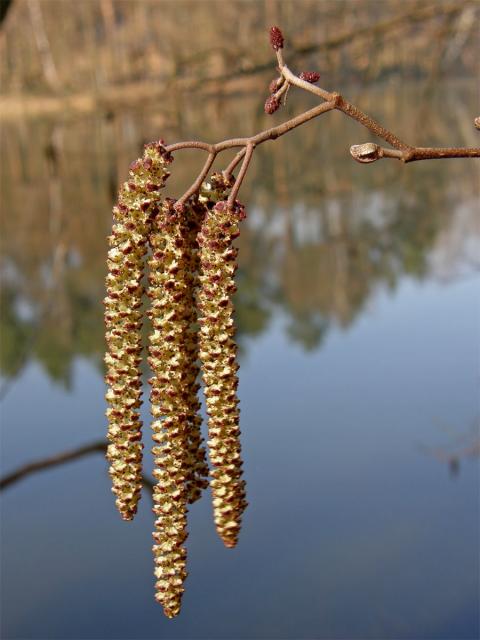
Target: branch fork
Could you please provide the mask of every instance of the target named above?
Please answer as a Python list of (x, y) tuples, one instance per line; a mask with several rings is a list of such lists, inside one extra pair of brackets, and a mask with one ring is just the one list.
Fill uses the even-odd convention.
[[(403, 141), (368, 115), (346, 100), (340, 93), (328, 91), (316, 85), (320, 77), (317, 72), (303, 72), (297, 75), (290, 70), (283, 58), (284, 37), (279, 27), (271, 27), (270, 32), (270, 43), (276, 54), (279, 76), (270, 83), (270, 94), (265, 104), (265, 112), (271, 115), (281, 107), (289, 90), (293, 86), (318, 96), (322, 101), (319, 105), (277, 126), (265, 130), (250, 137), (229, 139), (213, 144), (200, 141), (188, 141), (175, 143), (167, 147), (167, 151), (174, 152), (183, 149), (199, 149), (207, 152), (208, 156), (204, 166), (191, 186), (178, 200), (174, 208), (183, 212), (185, 204), (189, 198), (197, 193), (215, 161), (218, 154), (227, 149), (240, 147), (240, 149), (222, 173), (226, 179), (233, 179), (233, 171), (241, 164), (238, 175), (235, 180), (228, 199), (228, 208), (232, 209), (239, 190), (247, 173), (255, 148), (264, 142), (275, 139), (329, 111), (336, 109), (358, 122), (372, 133), (386, 142), (391, 147), (384, 147), (372, 142), (350, 146), (350, 154), (355, 161), (364, 164), (369, 164), (383, 158), (392, 158), (406, 163), (420, 160), (452, 158), (480, 158), (480, 147), (450, 147), (442, 148), (413, 146)], [(480, 116), (474, 119), (474, 126), (480, 130)]]

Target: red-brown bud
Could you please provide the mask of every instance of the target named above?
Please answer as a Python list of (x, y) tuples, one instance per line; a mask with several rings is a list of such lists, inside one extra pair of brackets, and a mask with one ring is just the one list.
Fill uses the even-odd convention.
[(312, 71), (304, 71), (300, 73), (299, 77), (300, 79), (313, 84), (317, 82), (320, 78), (320, 74), (318, 72)]
[(274, 26), (270, 28), (270, 41), (272, 48), (276, 51), (283, 48), (284, 44), (284, 38), (282, 33), (279, 27)]
[(280, 102), (274, 95), (272, 95), (267, 98), (264, 107), (265, 114), (266, 113), (270, 115), (277, 111), (280, 106)]
[(174, 205), (174, 211), (179, 214), (184, 214), (185, 212), (185, 204), (180, 202), (179, 202)]
[(272, 94), (276, 92), (280, 87), (282, 83), (283, 79), (284, 78), (275, 78), (270, 82), (269, 86), (269, 90), (270, 94)]

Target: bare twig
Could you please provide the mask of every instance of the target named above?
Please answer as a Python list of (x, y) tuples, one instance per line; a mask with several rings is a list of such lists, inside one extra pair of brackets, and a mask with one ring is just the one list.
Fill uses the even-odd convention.
[(383, 158), (394, 158), (406, 163), (419, 160), (467, 157), (480, 157), (480, 149), (476, 148), (428, 148), (418, 147), (403, 149), (390, 149), (382, 147), (374, 143), (369, 142), (363, 144), (351, 146), (350, 153), (355, 160), (361, 163), (370, 163)]
[(276, 52), (276, 53), (281, 73), (286, 80), (288, 84), (293, 85), (316, 95), (328, 101), (333, 100), (336, 94), (331, 93), (304, 80), (292, 73), (288, 67), (283, 61), (283, 57), (280, 50)]
[[(390, 145), (392, 149), (385, 148), (371, 142), (352, 146), (350, 152), (354, 159), (362, 163), (370, 163), (382, 158), (394, 158), (406, 163), (419, 160), (451, 158), (480, 157), (480, 148), (454, 148), (416, 147), (403, 141), (395, 134), (345, 99), (340, 93), (328, 91), (294, 74), (285, 63), (283, 57), (283, 36), (277, 26), (271, 29), (277, 36), (279, 42), (271, 42), (276, 54), (280, 76), (271, 89), (271, 100), (278, 101), (292, 85), (320, 97), (324, 101), (315, 107), (281, 124), (249, 137), (228, 139), (214, 144), (198, 141), (188, 141), (176, 143), (166, 147), (171, 152), (189, 148), (207, 151), (209, 155), (207, 161), (191, 187), (177, 202), (177, 207), (181, 207), (188, 198), (198, 191), (217, 155), (224, 150), (237, 147), (242, 147), (223, 172), (225, 177), (230, 177), (237, 166), (243, 160), (242, 166), (231, 193), (228, 202), (231, 207), (240, 188), (249, 166), (255, 147), (269, 140), (273, 140), (327, 112), (336, 109), (353, 119)], [(275, 111), (280, 105), (274, 103), (272, 109), (267, 108), (273, 104), (268, 100), (266, 106), (268, 113)], [(478, 118), (474, 124), (478, 128)]]
[(38, 471), (50, 468), (51, 467), (60, 465), (96, 452), (105, 453), (107, 448), (107, 443), (104, 441), (97, 441), (73, 450), (69, 450), (56, 455), (32, 462), (18, 468), (9, 474), (0, 479), (0, 489), (3, 489), (12, 484)]
[[(4, 476), (0, 480), (0, 490), (3, 490), (21, 480), (40, 471), (47, 470), (53, 467), (59, 466), (94, 453), (100, 453), (105, 454), (107, 449), (108, 443), (103, 441), (96, 441), (87, 445), (82, 446), (75, 449), (66, 451), (56, 455), (43, 458), (19, 467), (12, 472)], [(142, 477), (143, 485), (152, 492), (153, 490), (153, 482), (144, 475)]]
[(246, 147), (245, 147), (239, 151), (232, 160), (230, 164), (228, 166), (223, 172), (223, 174), (226, 179), (230, 178), (233, 172), (246, 153)]
[(184, 204), (190, 196), (194, 195), (200, 188), (212, 165), (214, 161), (217, 153), (213, 151), (209, 153), (209, 154), (203, 168), (192, 185), (175, 204), (175, 208), (180, 212), (183, 208)]
[(245, 154), (240, 171), (234, 185), (231, 190), (227, 203), (230, 210), (233, 207), (235, 200), (241, 185), (248, 169), (253, 153), (255, 147), (255, 143), (249, 143), (246, 147)]

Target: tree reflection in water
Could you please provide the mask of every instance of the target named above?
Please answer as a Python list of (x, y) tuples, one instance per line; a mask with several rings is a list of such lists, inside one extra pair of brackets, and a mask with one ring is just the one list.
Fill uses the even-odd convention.
[[(469, 160), (431, 162), (405, 167), (392, 162), (366, 169), (349, 160), (347, 148), (359, 136), (356, 124), (325, 117), (321, 122), (296, 131), (292, 136), (260, 149), (243, 193), (251, 215), (242, 234), (236, 306), (239, 340), (263, 333), (269, 325), (273, 309), (281, 308), (288, 317), (286, 330), (291, 339), (309, 351), (320, 346), (331, 327), (349, 329), (381, 286), (392, 291), (405, 275), (419, 280), (434, 275), (443, 256), (449, 260), (447, 271), (452, 272), (465, 265), (465, 236), (480, 238), (475, 216), (476, 166)], [(161, 114), (121, 112), (53, 125), (47, 121), (14, 122), (2, 137), (2, 179), (6, 209), (2, 247), (2, 301), (0, 370), (4, 378), (3, 394), (29, 361), (38, 361), (51, 378), (67, 387), (70, 383), (72, 364), (77, 355), (90, 359), (101, 369), (104, 349), (103, 312), (100, 302), (104, 294), (106, 238), (109, 229), (112, 200), (130, 162), (144, 141), (158, 137)], [(220, 105), (211, 99), (202, 110), (188, 110), (181, 129), (161, 132), (169, 140), (194, 137), (201, 131), (203, 138), (218, 139), (232, 131), (258, 128), (255, 102), (247, 98), (229, 103), (227, 117), (215, 118)], [(454, 99), (437, 119), (428, 119), (419, 141), (471, 143), (455, 114)], [(410, 126), (407, 90), (401, 100), (384, 102), (381, 120), (395, 123), (400, 132)], [(197, 171), (198, 155), (187, 152), (176, 168), (170, 186), (179, 193)], [(436, 112), (436, 96), (429, 96), (430, 108), (424, 112)], [(455, 95), (443, 89), (442, 96)]]

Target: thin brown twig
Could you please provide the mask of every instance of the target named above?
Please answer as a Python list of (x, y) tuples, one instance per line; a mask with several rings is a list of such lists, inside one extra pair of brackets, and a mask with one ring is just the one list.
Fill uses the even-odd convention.
[(287, 65), (283, 63), (283, 59), (280, 51), (277, 51), (277, 58), (279, 62), (279, 67), (282, 74), (286, 79), (288, 84), (292, 85), (314, 94), (328, 101), (333, 100), (336, 94), (327, 91), (302, 79), (291, 72)]
[[(4, 476), (0, 480), (0, 490), (3, 490), (23, 479), (40, 471), (47, 470), (53, 467), (59, 466), (94, 453), (100, 453), (105, 454), (108, 444), (106, 441), (94, 441), (96, 442), (81, 446), (75, 449), (65, 451), (59, 454), (40, 459), (19, 467), (10, 473)], [(143, 485), (151, 491), (153, 491), (153, 483), (146, 475), (142, 476)]]
[(304, 80), (292, 73), (283, 60), (282, 50), (278, 50), (276, 53), (280, 71), (288, 83), (320, 97), (328, 101), (335, 101), (335, 108), (341, 111), (357, 121), (379, 137), (383, 139), (396, 149), (409, 149), (413, 147), (403, 142), (394, 134), (386, 129), (372, 118), (347, 101), (338, 92), (329, 92), (324, 89)]
[(231, 209), (233, 206), (237, 195), (247, 171), (252, 157), (255, 146), (255, 143), (249, 143), (246, 147), (245, 154), (240, 171), (234, 184), (231, 190), (227, 203), (228, 209)]
[(35, 472), (55, 466), (60, 465), (96, 452), (102, 453), (106, 453), (107, 443), (104, 441), (97, 441), (90, 444), (66, 451), (59, 454), (55, 455), (32, 462), (18, 468), (9, 474), (4, 476), (0, 480), (0, 490)]
[(179, 211), (181, 211), (186, 201), (199, 190), (212, 165), (214, 161), (216, 156), (216, 151), (210, 152), (204, 165), (201, 171), (194, 182), (191, 186), (182, 196), (175, 205), (175, 208)]
[(243, 160), (243, 164), (229, 198), (229, 206), (232, 206), (248, 169), (255, 147), (268, 140), (273, 140), (327, 112), (336, 109), (358, 122), (372, 133), (390, 144), (393, 149), (388, 149), (372, 143), (351, 146), (350, 153), (354, 159), (362, 163), (370, 163), (381, 158), (394, 158), (406, 163), (419, 160), (467, 157), (480, 157), (480, 148), (454, 148), (417, 147), (406, 143), (391, 131), (387, 129), (357, 107), (349, 102), (339, 92), (330, 92), (295, 75), (284, 62), (282, 49), (283, 41), (281, 47), (275, 47), (280, 77), (284, 79), (283, 83), (279, 82), (277, 91), (273, 94), (277, 99), (287, 92), (292, 85), (322, 98), (324, 102), (309, 110), (281, 124), (249, 137), (228, 139), (214, 144), (210, 144), (202, 141), (189, 141), (179, 142), (168, 146), (167, 150), (171, 152), (188, 148), (206, 150), (209, 154), (207, 161), (191, 187), (177, 202), (177, 206), (181, 205), (200, 188), (218, 153), (231, 148), (242, 147), (223, 172), (225, 177), (230, 177), (239, 163)]
[[(200, 141), (184, 141), (166, 146), (167, 152), (174, 152), (183, 149), (201, 149), (206, 151), (210, 154), (217, 154), (228, 149), (238, 147), (246, 147), (250, 144), (256, 146), (268, 140), (273, 140), (279, 137), (319, 115), (335, 108), (335, 103), (333, 102), (324, 102), (293, 118), (279, 125), (260, 132), (254, 136), (228, 139), (215, 144), (211, 144)], [(238, 156), (241, 158), (245, 152)]]
[(287, 82), (283, 82), (274, 94), (276, 99), (279, 100), (282, 96), (287, 94), (290, 87), (290, 84)]
[(223, 172), (224, 177), (227, 179), (231, 177), (233, 172), (237, 166), (244, 156), (246, 151), (246, 147), (245, 147), (239, 151), (235, 156), (227, 167)]
[(350, 151), (351, 156), (357, 161), (361, 163), (370, 163), (383, 158), (394, 158), (406, 163), (420, 160), (431, 159), (457, 158), (476, 157), (480, 156), (479, 149), (473, 148), (432, 148), (416, 147), (404, 149), (389, 149), (370, 142), (351, 146)]
[(168, 146), (167, 149), (170, 152), (174, 152), (178, 150), (185, 149), (198, 149), (206, 151), (211, 154), (213, 147), (213, 145), (200, 141), (183, 141), (181, 142), (175, 143)]

